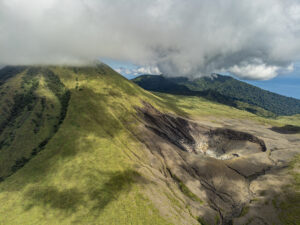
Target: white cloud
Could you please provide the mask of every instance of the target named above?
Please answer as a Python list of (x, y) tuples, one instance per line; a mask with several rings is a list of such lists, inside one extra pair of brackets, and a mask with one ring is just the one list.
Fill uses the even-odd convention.
[(158, 68), (159, 67), (146, 66), (145, 67), (127, 68), (122, 67), (118, 68), (115, 68), (115, 72), (116, 71), (121, 74), (126, 75), (135, 75), (148, 74), (157, 75), (161, 74), (161, 73)]
[(244, 66), (239, 66), (235, 65), (229, 68), (228, 71), (240, 77), (245, 79), (264, 80), (270, 79), (276, 77), (278, 73), (279, 67), (275, 66), (268, 66), (265, 64), (261, 64), (257, 65), (253, 64), (249, 64)]
[[(299, 14), (300, 0), (254, 0), (250, 1), (232, 0), (134, 0), (25, 0), (0, 0), (0, 64), (35, 64), (39, 63), (52, 64), (82, 64), (101, 57), (129, 61), (138, 65), (151, 65), (158, 68), (156, 72), (158, 71), (170, 76), (200, 76), (223, 70), (232, 72), (241, 77), (252, 79), (268, 79), (277, 75), (293, 62), (300, 59), (300, 18)], [(144, 67), (144, 72), (155, 72)]]
[(161, 73), (158, 67), (153, 67), (149, 66), (147, 67), (141, 67), (136, 70), (136, 73), (141, 74), (150, 74), (157, 75), (161, 74)]
[(123, 72), (121, 68), (117, 68), (113, 70), (115, 70), (115, 71), (121, 74), (123, 73)]

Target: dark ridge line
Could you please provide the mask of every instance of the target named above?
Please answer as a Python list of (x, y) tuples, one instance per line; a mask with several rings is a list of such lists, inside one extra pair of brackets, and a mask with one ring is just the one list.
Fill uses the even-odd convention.
[[(37, 147), (32, 150), (31, 155), (29, 158), (23, 157), (17, 160), (16, 159), (15, 165), (11, 167), (12, 173), (9, 175), (4, 177), (0, 177), (0, 183), (4, 181), (8, 178), (14, 174), (20, 169), (22, 168), (40, 152), (41, 152), (58, 131), (61, 125), (65, 119), (69, 105), (70, 97), (71, 99), (71, 94), (70, 90), (67, 89), (63, 95), (59, 97), (57, 96), (58, 97), (61, 104), (61, 108), (60, 115), (58, 122), (54, 127), (54, 133), (42, 141)], [(49, 72), (53, 73), (50, 75), (53, 75), (58, 78), (59, 82), (63, 85), (64, 88), (67, 88), (61, 82), (57, 75), (56, 75), (51, 71)]]
[[(0, 136), (2, 133), (9, 124), (14, 121), (26, 106), (33, 106), (31, 105), (35, 102), (36, 98), (33, 93), (37, 88), (39, 84), (38, 83), (34, 83), (27, 93), (20, 94), (16, 94), (13, 99), (14, 99), (14, 103), (12, 107), (10, 115), (7, 119), (7, 120), (0, 124)], [(23, 82), (26, 83), (26, 81)], [(0, 144), (1, 146), (1, 142)]]
[(27, 67), (25, 66), (6, 66), (1, 69), (0, 70), (0, 86), (2, 86), (5, 82), (7, 80), (16, 75), (21, 73), (27, 69)]

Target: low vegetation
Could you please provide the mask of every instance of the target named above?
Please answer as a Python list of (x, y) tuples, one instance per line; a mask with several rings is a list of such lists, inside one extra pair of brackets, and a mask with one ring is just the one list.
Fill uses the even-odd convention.
[(161, 101), (171, 109), (181, 116), (188, 116), (195, 119), (200, 118), (205, 119), (209, 118), (217, 121), (217, 118), (225, 118), (244, 119), (256, 121), (260, 123), (267, 124), (277, 127), (283, 127), (287, 125), (291, 125), (295, 127), (300, 127), (300, 120), (299, 115), (289, 116), (283, 116), (272, 118), (268, 118), (262, 117), (244, 110), (240, 110), (223, 104), (212, 102), (204, 98), (200, 97), (191, 96), (177, 95), (154, 92), (158, 97), (159, 95)]
[(192, 200), (197, 202), (201, 204), (204, 202), (188, 188), (178, 177), (170, 172), (170, 169), (169, 171), (172, 177), (177, 184), (182, 193), (186, 196)]
[(300, 167), (300, 155), (298, 155), (293, 161), (289, 169), (290, 173), (293, 177), (294, 178), (292, 183), (288, 185), (280, 198), (273, 199), (273, 203), (278, 209), (280, 213), (279, 212), (279, 217), (283, 224), (289, 225), (293, 225), (298, 223), (300, 220), (300, 175), (299, 171)]

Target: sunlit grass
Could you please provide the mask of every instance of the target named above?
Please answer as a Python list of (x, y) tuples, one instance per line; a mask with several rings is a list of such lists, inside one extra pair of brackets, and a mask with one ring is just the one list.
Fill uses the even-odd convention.
[(273, 202), (279, 210), (279, 217), (283, 224), (289, 225), (298, 224), (299, 224), (300, 220), (300, 172), (299, 174), (300, 166), (300, 155), (299, 155), (295, 157), (295, 158), (291, 163), (289, 170), (290, 174), (294, 177), (293, 182), (288, 185), (287, 186), (285, 190), (282, 190), (286, 192), (285, 193), (281, 199), (273, 199)]
[(59, 75), (64, 84), (71, 90), (71, 97), (66, 118), (58, 131), (43, 150), (20, 170), (0, 184), (0, 224), (92, 224), (169, 224), (145, 196), (141, 190), (141, 186), (146, 179), (135, 171), (136, 159), (132, 151), (140, 155), (144, 154), (137, 148), (138, 143), (125, 126), (137, 126), (135, 105), (141, 106), (141, 100), (139, 88), (117, 75), (105, 73), (101, 75), (92, 70), (82, 70), (76, 73), (66, 68), (53, 68), (54, 72)]
[(300, 126), (300, 115), (290, 116), (283, 116), (275, 118), (268, 118), (262, 117), (244, 110), (240, 110), (223, 104), (213, 102), (201, 97), (191, 96), (174, 95), (155, 92), (155, 95), (159, 96), (168, 108), (171, 109), (180, 115), (185, 116), (187, 115), (192, 118), (198, 118), (200, 117), (209, 119), (218, 118), (223, 118), (244, 119), (251, 120), (265, 124), (268, 124), (274, 126), (283, 126), (288, 124), (298, 126)]

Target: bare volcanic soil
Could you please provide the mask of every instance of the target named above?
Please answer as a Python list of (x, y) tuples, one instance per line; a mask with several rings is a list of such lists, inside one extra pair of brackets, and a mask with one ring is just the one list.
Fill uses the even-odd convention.
[[(136, 131), (136, 137), (150, 149), (151, 161), (151, 167), (164, 175), (166, 184), (175, 182), (185, 197), (185, 203), (189, 208), (192, 215), (202, 224), (281, 224), (274, 205), (265, 203), (277, 195), (281, 187), (290, 179), (283, 170), (296, 153), (295, 148), (300, 143), (295, 143), (293, 137), (286, 137), (282, 134), (274, 131), (265, 126), (248, 121), (226, 120), (220, 120), (218, 124), (200, 122), (172, 115), (162, 113), (149, 104), (144, 102), (144, 108), (137, 108), (138, 115), (143, 124), (139, 131)], [(278, 189), (273, 188), (275, 182)], [(157, 208), (163, 208), (158, 203)], [(262, 191), (268, 194), (261, 195)], [(238, 131), (235, 127), (239, 127)]]
[[(203, 153), (218, 158), (227, 159), (244, 155), (251, 154), (255, 152), (265, 152), (267, 149), (263, 140), (249, 133), (226, 128), (215, 128), (201, 125), (193, 121), (191, 121), (181, 117), (175, 117), (171, 115), (164, 114), (160, 112), (151, 105), (147, 103), (144, 103), (145, 107), (137, 109), (145, 122), (145, 126), (159, 136), (175, 145), (182, 150), (188, 152), (198, 154)], [(249, 151), (245, 151), (246, 147)]]

